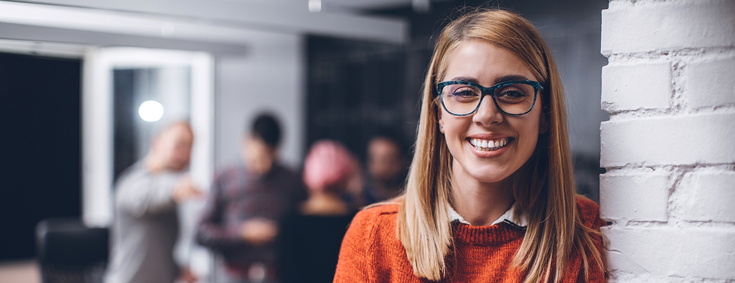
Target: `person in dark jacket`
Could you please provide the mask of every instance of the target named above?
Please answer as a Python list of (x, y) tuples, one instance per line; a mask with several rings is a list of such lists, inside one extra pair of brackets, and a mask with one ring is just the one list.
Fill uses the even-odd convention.
[(349, 224), (356, 212), (341, 198), (350, 177), (359, 169), (356, 160), (345, 147), (334, 141), (323, 140), (315, 143), (307, 156), (304, 167), (303, 180), (307, 187), (309, 195), (308, 199), (300, 205), (297, 211), (284, 218), (279, 229), (280, 233), (278, 239), (278, 265), (283, 283), (310, 282), (308, 283), (332, 282), (336, 267), (341, 243)]

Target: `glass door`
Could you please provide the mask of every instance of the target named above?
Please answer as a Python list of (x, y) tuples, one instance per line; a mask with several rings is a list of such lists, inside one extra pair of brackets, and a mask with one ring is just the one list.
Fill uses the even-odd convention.
[[(86, 225), (106, 227), (111, 225), (114, 211), (113, 195), (113, 185), (118, 175), (125, 169), (146, 155), (152, 138), (160, 130), (173, 122), (185, 120), (191, 123), (195, 135), (190, 170), (193, 180), (203, 187), (209, 184), (213, 166), (213, 85), (213, 58), (207, 53), (133, 48), (96, 48), (88, 51), (84, 57), (83, 110), (83, 199), (82, 214)], [(192, 223), (196, 216), (193, 209), (183, 209), (182, 213), (183, 223)]]

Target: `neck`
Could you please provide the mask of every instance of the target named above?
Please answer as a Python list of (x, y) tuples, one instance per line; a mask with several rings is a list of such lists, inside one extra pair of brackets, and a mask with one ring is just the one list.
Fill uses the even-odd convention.
[(402, 188), (399, 182), (385, 182), (376, 180), (374, 184), (376, 196), (385, 199), (391, 198), (396, 196)]
[(452, 167), (453, 174), (452, 183), (452, 193), (454, 208), (459, 214), (473, 226), (489, 226), (510, 208), (514, 202), (511, 183), (507, 179), (497, 183), (486, 183), (480, 182), (466, 172), (459, 164), (455, 162)]
[(301, 206), (301, 212), (308, 215), (345, 215), (349, 213), (349, 208), (337, 195), (327, 192), (311, 192), (309, 197)]

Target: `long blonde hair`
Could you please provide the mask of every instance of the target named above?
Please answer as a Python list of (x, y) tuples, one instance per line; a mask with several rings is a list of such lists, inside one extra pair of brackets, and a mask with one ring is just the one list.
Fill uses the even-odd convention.
[(518, 208), (528, 216), (528, 226), (521, 246), (513, 261), (513, 265), (526, 273), (525, 282), (549, 282), (550, 274), (554, 274), (553, 283), (560, 280), (573, 248), (579, 250), (583, 259), (585, 277), (589, 273), (588, 251), (602, 270), (601, 257), (589, 234), (598, 232), (584, 226), (576, 210), (575, 191), (568, 138), (564, 92), (558, 72), (549, 50), (532, 24), (517, 14), (501, 10), (478, 10), (465, 15), (446, 26), (438, 39), (423, 88), (421, 113), (415, 152), (407, 179), (406, 191), (401, 202), (398, 217), (398, 233), (415, 275), (432, 280), (440, 280), (446, 273), (445, 258), (452, 244), (452, 229), (448, 210), (451, 192), (451, 155), (443, 137), (438, 129), (437, 114), (440, 110), (432, 88), (443, 78), (447, 68), (449, 55), (461, 44), (470, 40), (481, 40), (506, 48), (521, 58), (543, 86), (541, 105), (549, 131), (540, 135), (534, 154), (522, 167), (511, 176), (513, 183), (513, 194)]

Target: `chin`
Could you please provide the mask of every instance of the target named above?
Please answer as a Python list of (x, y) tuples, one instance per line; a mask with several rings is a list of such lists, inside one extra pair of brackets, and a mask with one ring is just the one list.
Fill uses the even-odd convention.
[(487, 167), (485, 168), (478, 168), (474, 170), (468, 171), (467, 172), (469, 176), (482, 183), (496, 183), (504, 181), (512, 175), (512, 172), (505, 172), (505, 168)]
[(479, 176), (475, 178), (478, 182), (483, 183), (499, 183), (505, 181), (510, 175), (504, 176), (506, 175), (501, 176), (483, 175)]

